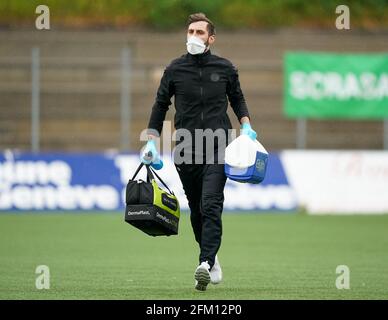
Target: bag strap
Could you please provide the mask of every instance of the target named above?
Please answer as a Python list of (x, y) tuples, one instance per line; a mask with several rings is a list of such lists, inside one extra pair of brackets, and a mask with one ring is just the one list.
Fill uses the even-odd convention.
[(136, 171), (131, 179), (132, 180), (134, 180), (137, 175), (141, 169), (144, 164), (141, 162)]
[[(137, 169), (131, 180), (134, 180), (137, 175), (141, 169), (144, 165), (144, 164), (142, 161), (141, 163)], [(147, 170), (147, 182), (150, 182), (153, 178), (152, 172), (149, 172), (149, 170)], [(146, 164), (146, 168), (148, 167)]]
[(171, 194), (173, 194), (174, 196), (174, 194), (169, 188), (167, 185), (159, 176), (151, 166), (147, 165), (146, 167), (148, 168), (146, 169), (151, 171), (151, 175), (154, 174), (166, 188), (170, 193)]
[(174, 195), (174, 194), (169, 188), (167, 185), (154, 170), (150, 165), (146, 165), (142, 162), (141, 163), (137, 169), (131, 180), (134, 180), (137, 175), (143, 166), (145, 165), (147, 171), (147, 182), (152, 182), (150, 181), (154, 179), (154, 174), (164, 186), (170, 193)]

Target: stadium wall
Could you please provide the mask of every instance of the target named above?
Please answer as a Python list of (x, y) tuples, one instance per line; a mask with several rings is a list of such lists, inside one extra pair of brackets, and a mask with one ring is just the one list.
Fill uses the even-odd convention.
[[(121, 74), (121, 56), (123, 47), (129, 46), (131, 50), (131, 105), (128, 140), (131, 151), (139, 150), (143, 145), (138, 136), (147, 126), (151, 110), (164, 68), (173, 59), (186, 52), (184, 31), (169, 33), (129, 30), (123, 31), (101, 30), (80, 31), (52, 30), (46, 32), (19, 30), (0, 30), (0, 150), (17, 149), (26, 151), (31, 149), (31, 51), (34, 46), (40, 48), (40, 150), (46, 152), (98, 152), (113, 148), (121, 150), (120, 124), (121, 120), (120, 106)], [(387, 52), (388, 32), (383, 30), (371, 33), (354, 30), (306, 30), (305, 28), (231, 32), (227, 30), (219, 30), (216, 43), (211, 52), (231, 60), (238, 68), (240, 81), (252, 120), (252, 126), (265, 142), (267, 150), (274, 151), (296, 148), (297, 122), (293, 119), (285, 117), (283, 107), (284, 89), (284, 57), (286, 53), (295, 51), (374, 54)], [(383, 121), (379, 119), (309, 119), (306, 128), (306, 148), (317, 149), (374, 150), (383, 148)], [(238, 128), (239, 124), (233, 110), (228, 107), (228, 113), (234, 128)], [(175, 111), (173, 104), (165, 118), (172, 123)]]

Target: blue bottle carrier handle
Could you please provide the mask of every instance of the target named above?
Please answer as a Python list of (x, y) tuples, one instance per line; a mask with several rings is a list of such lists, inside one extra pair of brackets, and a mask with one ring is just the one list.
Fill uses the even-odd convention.
[(230, 143), (225, 150), (225, 164), (224, 168), (226, 176), (230, 179), (238, 182), (245, 183), (259, 184), (264, 180), (266, 173), (268, 162), (268, 153), (260, 142), (251, 140), (247, 135), (241, 135)]

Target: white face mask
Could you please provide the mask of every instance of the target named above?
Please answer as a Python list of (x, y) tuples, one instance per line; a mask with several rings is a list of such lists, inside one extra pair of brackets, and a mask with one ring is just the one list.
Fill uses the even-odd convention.
[(200, 54), (204, 52), (206, 48), (206, 46), (201, 39), (195, 36), (190, 36), (187, 41), (186, 46), (187, 46), (187, 50), (190, 54), (195, 55)]

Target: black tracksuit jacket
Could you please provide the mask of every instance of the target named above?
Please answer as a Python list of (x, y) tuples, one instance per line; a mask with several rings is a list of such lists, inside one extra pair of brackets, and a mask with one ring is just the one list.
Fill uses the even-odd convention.
[(222, 129), (227, 130), (233, 128), (227, 113), (228, 99), (233, 110), (239, 120), (245, 116), (250, 117), (246, 103), (240, 85), (238, 71), (232, 63), (228, 60), (212, 54), (210, 50), (202, 54), (194, 55), (188, 53), (172, 61), (166, 68), (163, 74), (149, 121), (148, 128), (156, 130), (160, 135), (164, 119), (171, 103), (171, 97), (175, 95), (175, 104), (176, 112), (174, 118), (174, 123), (175, 129), (185, 128), (192, 132), (196, 129)]

